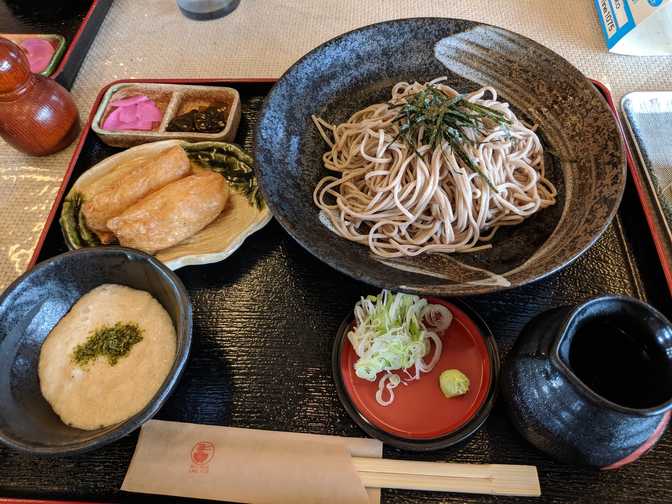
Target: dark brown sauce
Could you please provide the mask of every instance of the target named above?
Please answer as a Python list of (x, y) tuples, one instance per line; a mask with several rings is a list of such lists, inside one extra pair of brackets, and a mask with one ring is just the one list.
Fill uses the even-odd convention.
[(222, 104), (215, 104), (206, 108), (197, 108), (176, 117), (171, 120), (166, 130), (169, 132), (186, 132), (209, 133), (217, 133), (222, 131), (226, 128), (227, 110), (226, 105)]
[(569, 365), (576, 376), (590, 389), (607, 400), (622, 406), (633, 408), (650, 408), (666, 402), (670, 396), (670, 373), (667, 358), (660, 349), (643, 341), (641, 337), (608, 323), (600, 321), (592, 321), (584, 324), (573, 337), (569, 352)]

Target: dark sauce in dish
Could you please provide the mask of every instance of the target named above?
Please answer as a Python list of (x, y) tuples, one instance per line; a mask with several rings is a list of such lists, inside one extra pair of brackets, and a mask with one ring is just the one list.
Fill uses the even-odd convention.
[(205, 108), (193, 109), (172, 119), (168, 125), (166, 131), (171, 132), (217, 133), (223, 131), (226, 126), (227, 110), (226, 106), (222, 104), (215, 104)]

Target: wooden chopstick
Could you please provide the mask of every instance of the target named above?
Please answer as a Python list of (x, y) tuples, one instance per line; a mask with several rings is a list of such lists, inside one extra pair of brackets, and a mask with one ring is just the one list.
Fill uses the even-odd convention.
[(541, 494), (536, 466), (489, 464), (469, 464), (413, 461), (352, 457), (353, 464), (365, 486), (371, 488), (387, 488), (484, 494), (518, 496), (540, 496)]

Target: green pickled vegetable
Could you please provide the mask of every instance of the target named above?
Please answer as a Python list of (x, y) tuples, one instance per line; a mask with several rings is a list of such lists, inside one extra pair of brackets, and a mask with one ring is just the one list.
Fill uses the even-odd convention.
[(78, 213), (78, 227), (79, 233), (82, 239), (87, 246), (96, 246), (100, 244), (100, 242), (96, 235), (88, 228), (84, 214), (80, 207)]
[(61, 214), (59, 221), (63, 232), (66, 238), (69, 242), (72, 248), (77, 249), (82, 247), (97, 246), (100, 242), (96, 235), (87, 227), (81, 206), (84, 202), (84, 196), (79, 192), (73, 189), (66, 197), (63, 203)]
[(446, 398), (451, 398), (465, 394), (469, 391), (470, 382), (467, 376), (457, 369), (449, 369), (442, 372), (439, 378), (440, 389)]
[(219, 142), (201, 142), (182, 146), (189, 158), (204, 168), (214, 171), (222, 175), (229, 183), (233, 189), (247, 197), (250, 202), (258, 209), (262, 209), (264, 204), (253, 169), (253, 158), (238, 145)]
[(78, 219), (77, 221), (78, 206), (74, 200), (69, 197), (67, 197), (63, 203), (61, 215), (59, 220), (63, 233), (67, 239), (75, 249), (81, 248), (82, 242), (78, 230)]
[(188, 112), (180, 115), (171, 120), (166, 130), (170, 132), (187, 132), (210, 133), (217, 133), (225, 130), (228, 111), (225, 104), (215, 104), (208, 107), (195, 108)]

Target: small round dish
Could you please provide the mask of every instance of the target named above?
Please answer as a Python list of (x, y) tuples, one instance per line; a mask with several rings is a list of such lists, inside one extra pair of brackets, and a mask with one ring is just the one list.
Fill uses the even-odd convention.
[[(188, 358), (192, 333), (192, 310), (188, 294), (179, 278), (157, 259), (140, 251), (119, 247), (99, 247), (64, 253), (42, 262), (17, 279), (0, 297), (0, 442), (12, 448), (40, 455), (62, 455), (86, 452), (110, 443), (132, 432), (157, 413), (177, 385)], [(171, 317), (177, 335), (175, 360), (164, 382), (149, 403), (137, 414), (118, 424), (96, 430), (83, 430), (71, 427), (62, 422), (42, 395), (38, 375), (38, 364), (42, 344), (53, 328), (81, 296), (103, 283), (115, 283), (146, 291), (158, 300)]]
[[(467, 438), (479, 429), (488, 417), (494, 403), (499, 371), (499, 356), (494, 338), (483, 320), (463, 303), (428, 297), (430, 303), (443, 305), (453, 313), (453, 321), (449, 328), (440, 335), (443, 343), (443, 350), (439, 361), (430, 373), (422, 374), (420, 379), (395, 388), (395, 401), (387, 406), (381, 406), (376, 401), (377, 382), (369, 382), (356, 376), (353, 366), (358, 358), (347, 338), (347, 333), (353, 325), (353, 315), (349, 314), (339, 328), (332, 351), (332, 368), (338, 396), (346, 410), (356, 423), (369, 435), (397, 448), (415, 451), (431, 451), (451, 446)], [(463, 396), (448, 399), (443, 396), (438, 383), (441, 372), (447, 369), (459, 369), (467, 375), (470, 381), (470, 391)]]

